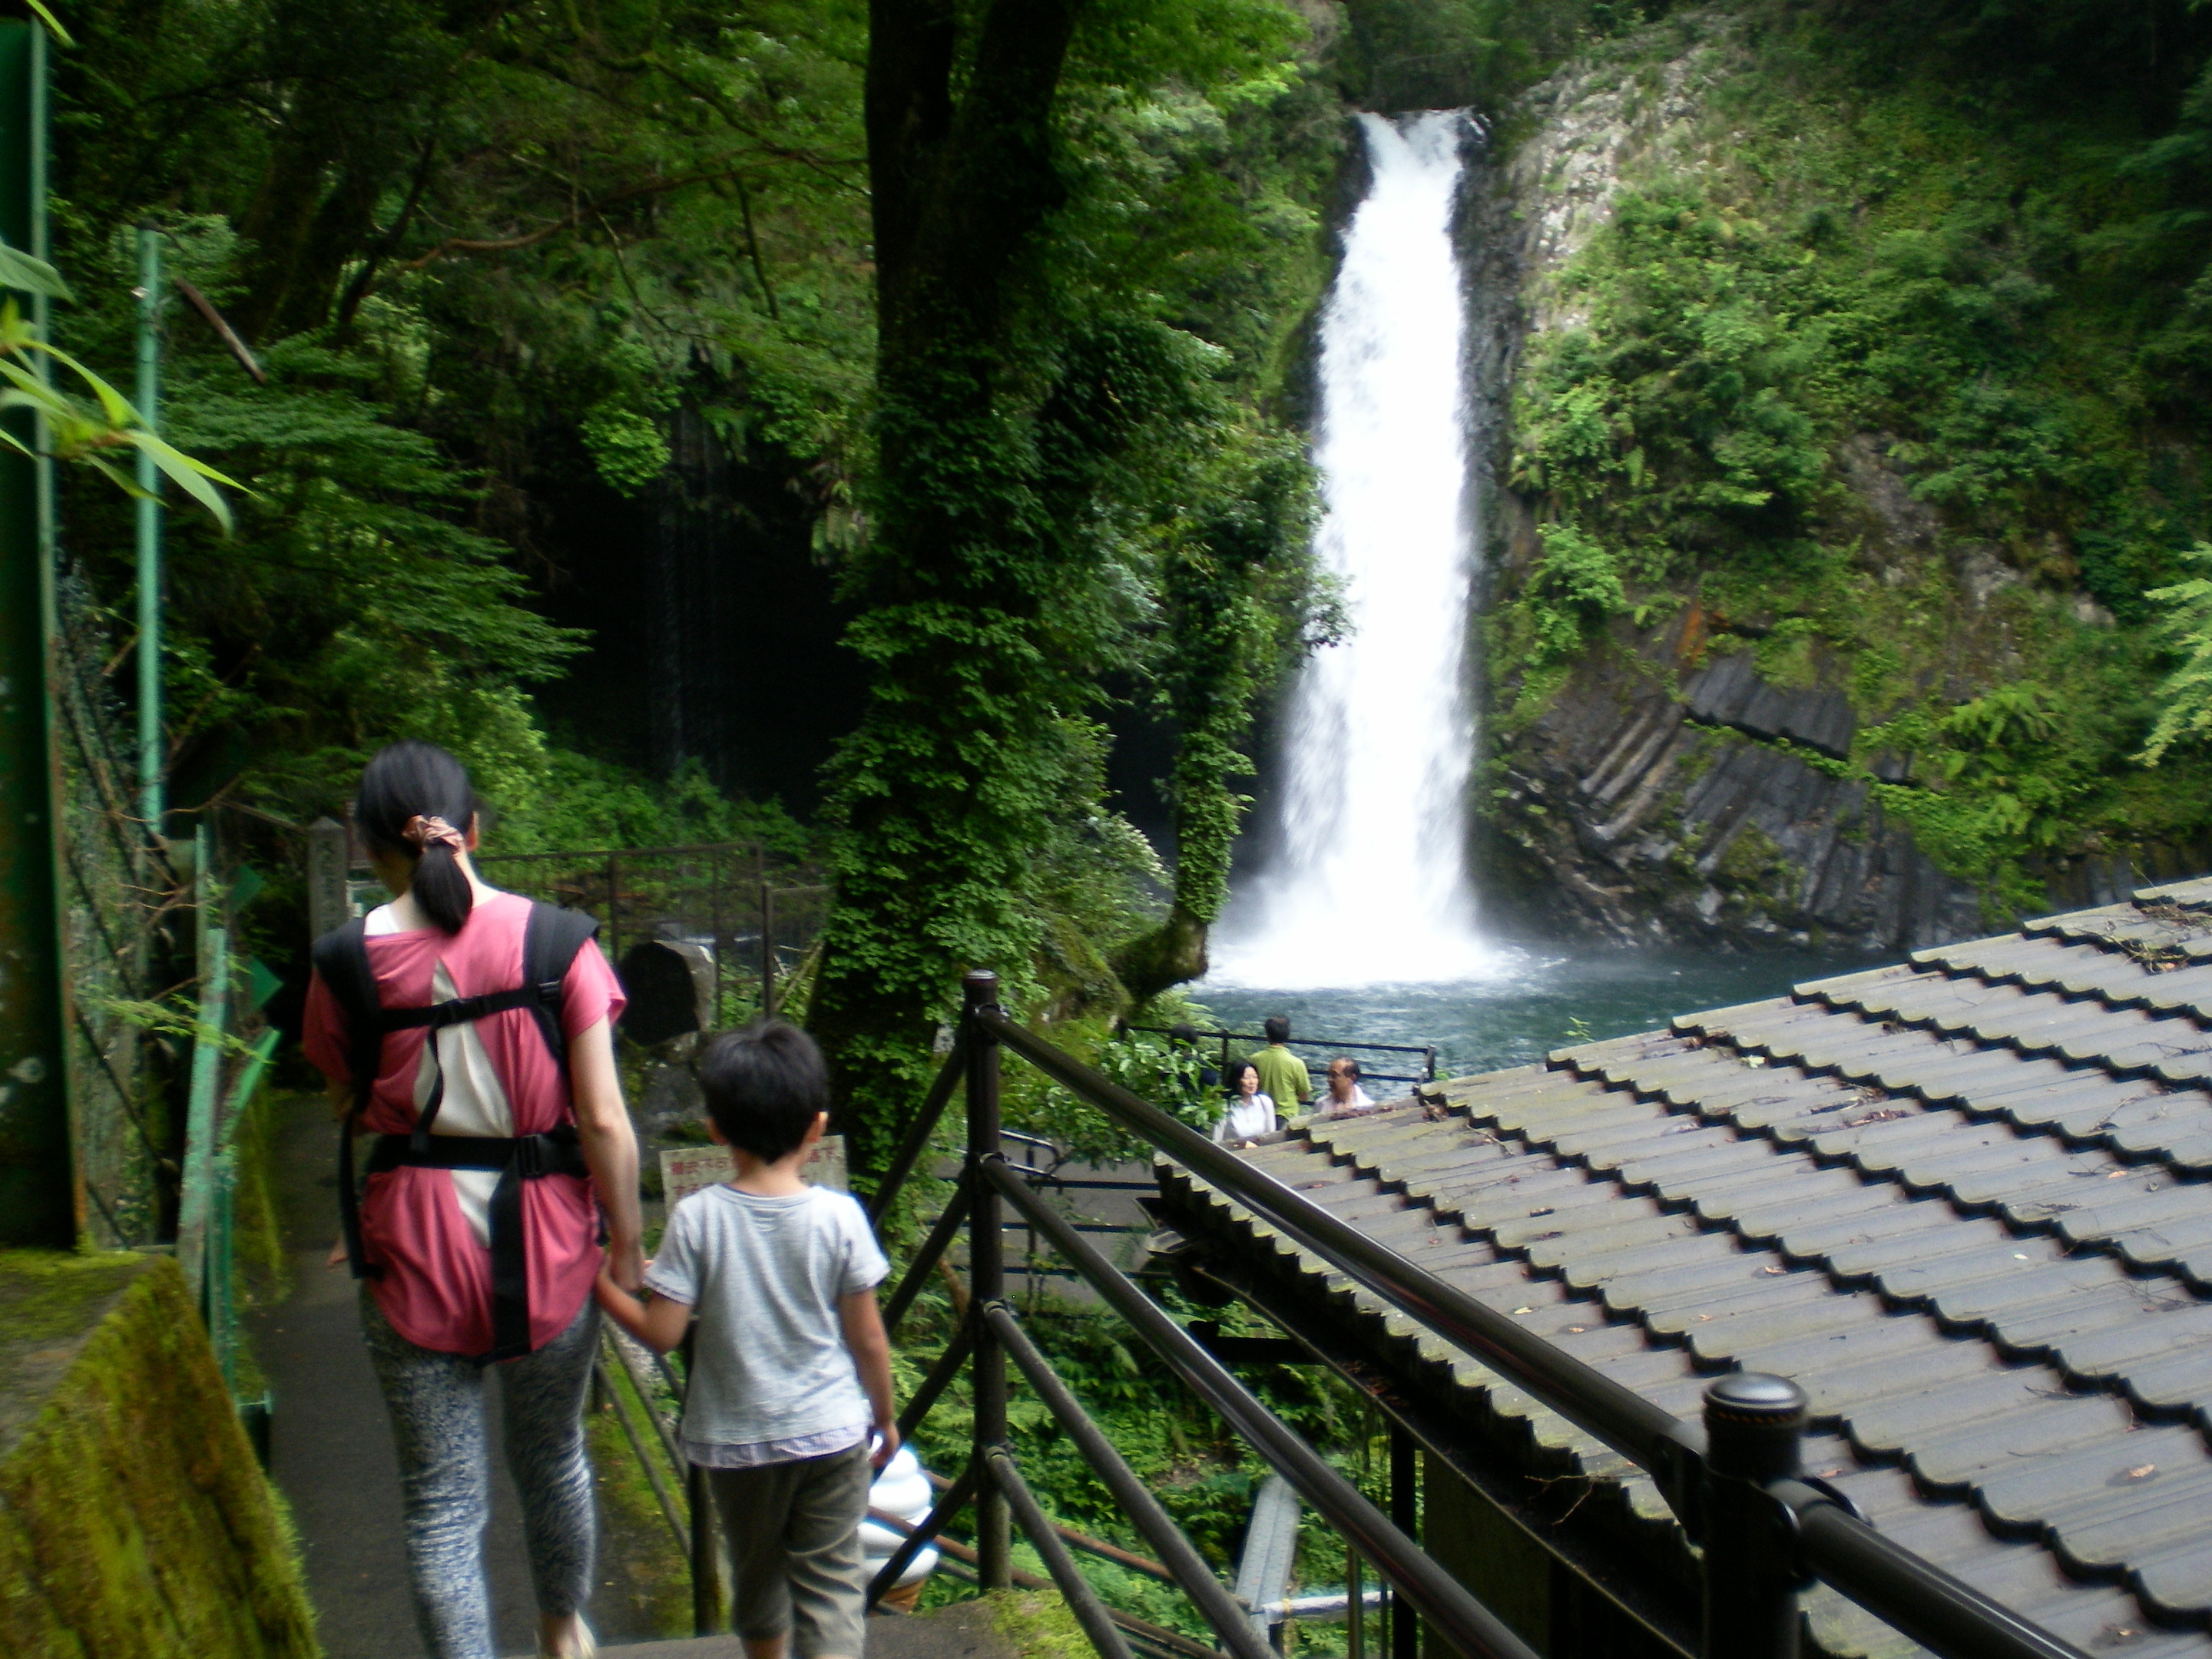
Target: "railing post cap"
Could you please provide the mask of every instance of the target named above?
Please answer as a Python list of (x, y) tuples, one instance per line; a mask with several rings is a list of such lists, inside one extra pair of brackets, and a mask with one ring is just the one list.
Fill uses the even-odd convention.
[(995, 989), (999, 982), (999, 976), (992, 970), (982, 969), (969, 969), (963, 975), (963, 987), (971, 990), (984, 988)]
[(1804, 1417), (1809, 1400), (1801, 1387), (1785, 1378), (1761, 1373), (1742, 1372), (1724, 1376), (1710, 1386), (1705, 1394), (1705, 1409), (1709, 1419), (1716, 1415), (1737, 1422), (1778, 1423)]

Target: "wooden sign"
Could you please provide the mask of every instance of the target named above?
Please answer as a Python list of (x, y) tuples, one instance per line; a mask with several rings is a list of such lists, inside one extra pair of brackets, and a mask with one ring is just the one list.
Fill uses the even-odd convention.
[[(731, 1153), (725, 1146), (711, 1146), (664, 1150), (659, 1153), (666, 1206), (671, 1211), (684, 1198), (714, 1183), (729, 1180), (734, 1173)], [(819, 1142), (800, 1173), (808, 1182), (839, 1191), (848, 1191), (844, 1137), (827, 1134)]]

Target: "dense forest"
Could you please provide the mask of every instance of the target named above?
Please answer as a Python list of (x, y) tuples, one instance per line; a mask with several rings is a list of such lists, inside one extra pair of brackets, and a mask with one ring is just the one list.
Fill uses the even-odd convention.
[[(1275, 689), (1343, 623), (1309, 560), (1312, 327), (1358, 166), (1349, 111), (1464, 105), (1486, 132), (1480, 175), (1507, 220), (1541, 219), (1545, 179), (1512, 169), (1579, 122), (1620, 126), (1605, 204), (1563, 258), (1487, 273), (1519, 289), (1486, 352), (1512, 367), (1482, 439), (1493, 483), (1486, 673), (1499, 767), (1571, 681), (1613, 659), (1662, 678), (1741, 649), (1776, 684), (1839, 687), (1859, 714), (1849, 748), (1796, 758), (1870, 788), (1927, 856), (1999, 912), (2033, 905), (2065, 862), (2100, 851), (2187, 860), (2209, 843), (2205, 378), (2212, 370), (2212, 23), (2186, 3), (1531, 3), (1529, 0), (1065, 0), (1027, 5), (360, 0), (101, 0), (74, 10), (59, 70), (57, 258), (82, 296), (58, 320), (65, 344), (117, 375), (129, 362), (136, 228), (146, 224), (258, 354), (264, 386), (180, 303), (168, 309), (169, 436), (237, 479), (235, 533), (176, 514), (167, 660), (176, 802), (225, 797), (295, 821), (337, 807), (362, 755), (403, 732), (446, 741), (476, 769), (503, 850), (775, 834), (823, 848), (840, 890), (813, 1012), (864, 1098), (896, 1111), (963, 966), (998, 963), (1027, 1008), (1108, 1015), (1194, 976), (1225, 889)], [(66, 550), (87, 614), (128, 642), (127, 502), (73, 481)]]

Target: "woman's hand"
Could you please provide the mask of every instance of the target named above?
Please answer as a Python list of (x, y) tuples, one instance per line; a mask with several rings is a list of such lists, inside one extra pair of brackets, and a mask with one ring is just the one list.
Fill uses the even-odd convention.
[(348, 1264), (349, 1254), (345, 1239), (342, 1235), (334, 1243), (325, 1261), (325, 1268), (333, 1270)]
[(605, 1273), (616, 1286), (633, 1295), (641, 1291), (646, 1265), (641, 1238), (632, 1237), (627, 1240), (611, 1237), (606, 1248)]

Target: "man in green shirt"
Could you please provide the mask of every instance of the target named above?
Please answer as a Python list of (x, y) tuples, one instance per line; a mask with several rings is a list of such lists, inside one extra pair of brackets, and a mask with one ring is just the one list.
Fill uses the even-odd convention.
[(1306, 1064), (1285, 1047), (1291, 1030), (1287, 1017), (1277, 1016), (1266, 1018), (1263, 1028), (1268, 1045), (1252, 1058), (1260, 1074), (1261, 1090), (1274, 1101), (1279, 1115), (1287, 1118), (1302, 1110), (1313, 1090)]

